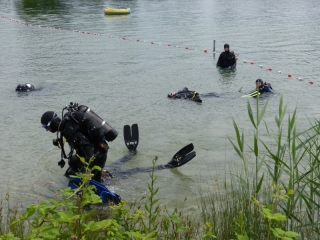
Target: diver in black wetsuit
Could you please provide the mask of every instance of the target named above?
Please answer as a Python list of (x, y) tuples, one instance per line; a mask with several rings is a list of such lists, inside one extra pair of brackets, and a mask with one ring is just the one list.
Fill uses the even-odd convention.
[(33, 91), (35, 90), (34, 86), (28, 83), (26, 84), (18, 84), (18, 86), (16, 88), (16, 92), (26, 92)]
[(229, 50), (229, 44), (225, 44), (224, 47), (224, 52), (221, 53), (217, 62), (216, 66), (217, 68), (228, 69), (228, 68), (231, 69), (236, 67), (236, 57), (234, 53), (234, 52)]
[[(88, 115), (84, 118), (77, 119), (75, 114), (69, 112), (64, 115), (63, 120), (60, 119), (57, 114), (51, 111), (46, 111), (41, 118), (41, 124), (46, 130), (53, 133), (60, 132), (60, 138), (54, 140), (53, 144), (62, 148), (62, 159), (58, 164), (62, 169), (65, 164), (64, 158), (68, 158), (69, 168), (66, 173), (66, 176), (71, 175), (75, 175), (75, 173), (80, 172), (84, 170), (84, 165), (81, 161), (78, 156), (83, 157), (87, 163), (94, 155), (94, 159), (89, 166), (90, 170), (94, 166), (98, 166), (102, 169), (105, 165), (107, 158), (107, 153), (109, 148), (106, 140), (111, 141), (115, 139), (118, 133), (110, 127), (113, 131), (109, 133), (112, 137), (111, 140), (105, 137), (104, 133), (100, 134), (101, 130), (91, 125), (91, 129), (96, 128), (100, 137), (92, 138), (92, 134), (86, 128), (80, 125), (85, 121), (90, 120)], [(71, 151), (67, 157), (64, 152), (63, 147), (63, 136), (70, 146)], [(101, 171), (97, 170), (91, 171), (94, 175), (92, 179), (98, 182), (101, 182)], [(83, 107), (88, 110), (91, 116), (95, 115), (90, 109), (82, 105), (79, 109)], [(77, 153), (73, 155), (73, 150)]]
[(260, 94), (267, 92), (273, 92), (273, 89), (270, 83), (265, 82), (264, 83), (262, 79), (257, 79), (256, 82), (256, 90), (259, 91)]
[(170, 92), (168, 95), (169, 98), (178, 99), (186, 99), (201, 103), (202, 101), (200, 97), (198, 92), (194, 91), (190, 91), (189, 89), (185, 87), (183, 90), (176, 92)]

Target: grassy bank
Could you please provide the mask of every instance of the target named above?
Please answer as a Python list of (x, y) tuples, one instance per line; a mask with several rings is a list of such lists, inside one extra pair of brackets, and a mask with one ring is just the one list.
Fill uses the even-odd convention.
[[(263, 119), (268, 105), (268, 101), (262, 105), (257, 97), (255, 109), (248, 103), (248, 117), (252, 124), (253, 134), (247, 138), (234, 120), (235, 137), (230, 138), (230, 143), (234, 148), (242, 164), (242, 168), (236, 171), (230, 170), (225, 179), (221, 179), (219, 189), (211, 190), (211, 187), (199, 189), (199, 207), (200, 219), (183, 212), (179, 209), (169, 210), (161, 204), (161, 200), (158, 196), (157, 177), (151, 172), (147, 195), (131, 204), (123, 202), (119, 205), (110, 206), (103, 216), (98, 208), (88, 208), (88, 206), (103, 206), (100, 199), (89, 185), (83, 184), (79, 189), (83, 194), (77, 194), (75, 190), (67, 189), (61, 190), (54, 199), (44, 201), (39, 204), (31, 204), (23, 211), (20, 206), (13, 207), (7, 204), (10, 199), (4, 199), (1, 205), (7, 208), (2, 209), (0, 235), (0, 239), (223, 239), (236, 239), (240, 240), (253, 239), (281, 239), (285, 240), (294, 239), (318, 239), (320, 234), (319, 221), (319, 156), (320, 152), (319, 143), (320, 123), (315, 120), (310, 120), (310, 127), (303, 131), (297, 132), (296, 115), (296, 110), (291, 114), (287, 114), (286, 107), (281, 97), (278, 112), (275, 117), (276, 129), (270, 129)], [(271, 144), (266, 143), (259, 138), (262, 131), (269, 136)], [(82, 181), (86, 184), (90, 179), (90, 174), (81, 174)], [(153, 164), (157, 161), (155, 157)], [(187, 200), (184, 205), (188, 204)]]

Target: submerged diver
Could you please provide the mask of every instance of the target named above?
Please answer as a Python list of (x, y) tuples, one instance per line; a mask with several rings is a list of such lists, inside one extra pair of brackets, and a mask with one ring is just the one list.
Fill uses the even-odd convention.
[(28, 83), (24, 84), (18, 84), (18, 86), (16, 88), (16, 92), (26, 92), (33, 91), (35, 90), (34, 86)]
[(185, 87), (183, 90), (176, 92), (170, 92), (168, 95), (169, 98), (178, 99), (186, 99), (201, 103), (202, 101), (200, 97), (198, 92), (194, 91), (190, 91), (189, 89)]
[(264, 83), (262, 79), (257, 79), (256, 82), (256, 91), (259, 91), (260, 94), (267, 92), (273, 92), (273, 89), (270, 83), (265, 82)]
[(133, 124), (131, 129), (129, 125), (125, 125), (123, 130), (124, 140), (126, 145), (130, 152), (127, 156), (125, 156), (110, 164), (105, 167), (103, 175), (103, 180), (110, 179), (114, 177), (121, 178), (121, 179), (130, 177), (135, 174), (140, 173), (146, 172), (150, 172), (154, 170), (158, 170), (171, 169), (175, 168), (180, 167), (185, 164), (192, 160), (197, 154), (193, 151), (194, 147), (192, 143), (188, 144), (177, 152), (167, 164), (162, 165), (157, 165), (153, 167), (138, 167), (129, 169), (122, 171), (120, 170), (121, 166), (132, 158), (136, 154), (136, 150), (139, 142), (139, 132), (137, 124)]
[[(93, 168), (94, 166), (98, 166), (102, 169), (105, 165), (107, 159), (108, 145), (106, 141), (112, 141), (117, 137), (118, 133), (110, 126), (86, 106), (71, 103), (71, 104), (65, 107), (69, 112), (66, 113), (61, 120), (56, 113), (52, 111), (48, 111), (43, 114), (41, 118), (41, 123), (44, 129), (53, 133), (60, 133), (60, 137), (53, 141), (53, 144), (61, 148), (61, 160), (58, 164), (62, 169), (66, 163), (62, 158), (67, 158), (69, 166), (70, 166), (65, 175), (75, 175), (75, 173), (80, 172), (84, 170), (84, 165), (78, 156), (83, 157), (87, 163), (94, 155), (94, 160), (90, 163), (89, 168)], [(101, 182), (101, 170), (96, 169), (92, 171), (93, 175), (92, 179), (98, 182)], [(63, 138), (65, 138), (69, 145), (71, 150), (67, 157), (66, 155), (63, 146)], [(76, 154), (72, 155), (75, 149)]]
[(217, 68), (228, 69), (232, 69), (236, 67), (236, 57), (234, 53), (234, 52), (229, 50), (229, 44), (225, 44), (224, 47), (224, 52), (221, 53), (217, 62), (216, 66)]

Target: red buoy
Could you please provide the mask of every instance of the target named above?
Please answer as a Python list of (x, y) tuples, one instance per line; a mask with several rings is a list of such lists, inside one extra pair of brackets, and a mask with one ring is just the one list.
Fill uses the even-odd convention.
[(138, 42), (139, 40), (140, 39), (135, 40)]
[(187, 49), (188, 49), (188, 47), (184, 48)]
[(151, 44), (154, 44), (154, 42), (151, 42)]
[(250, 62), (250, 64), (254, 64), (254, 62)]
[(169, 43), (168, 46), (171, 46)]
[(235, 59), (238, 60), (238, 58)]
[(311, 80), (308, 82), (311, 84), (315, 83)]
[(207, 50), (204, 50), (205, 53), (207, 53)]
[(125, 40), (124, 36), (122, 39)]
[(288, 74), (288, 77), (291, 78), (293, 76), (290, 74)]
[(267, 70), (272, 71), (272, 68), (268, 68)]

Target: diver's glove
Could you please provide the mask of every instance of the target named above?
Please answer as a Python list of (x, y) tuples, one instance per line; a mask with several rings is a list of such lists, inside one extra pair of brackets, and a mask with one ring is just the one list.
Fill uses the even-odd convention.
[(65, 165), (65, 162), (62, 158), (58, 163), (58, 167), (59, 165), (62, 169)]
[(54, 146), (58, 146), (59, 144), (58, 139), (53, 139), (53, 144)]

